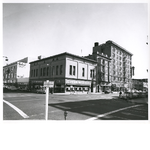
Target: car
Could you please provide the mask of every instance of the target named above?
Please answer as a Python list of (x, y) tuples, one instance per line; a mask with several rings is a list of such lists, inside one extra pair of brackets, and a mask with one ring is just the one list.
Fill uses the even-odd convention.
[(46, 89), (44, 88), (40, 89), (38, 89), (37, 88), (36, 93), (40, 93), (45, 94), (46, 93)]
[(17, 90), (19, 89), (14, 86), (11, 86), (7, 89), (12, 90)]
[(108, 94), (112, 92), (109, 90), (105, 90), (105, 94)]

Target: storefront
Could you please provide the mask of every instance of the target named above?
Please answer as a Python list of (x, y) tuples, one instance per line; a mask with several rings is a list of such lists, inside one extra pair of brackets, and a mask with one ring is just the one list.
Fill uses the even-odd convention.
[(66, 86), (65, 91), (67, 94), (68, 92), (71, 93), (82, 93), (95, 92), (96, 87), (95, 86), (95, 82), (90, 81), (76, 80), (66, 79), (65, 82), (65, 88)]
[(17, 85), (19, 89), (26, 90), (29, 88), (29, 78), (18, 78), (17, 81)]
[(111, 91), (111, 83), (101, 83), (101, 91), (103, 92), (107, 91)]

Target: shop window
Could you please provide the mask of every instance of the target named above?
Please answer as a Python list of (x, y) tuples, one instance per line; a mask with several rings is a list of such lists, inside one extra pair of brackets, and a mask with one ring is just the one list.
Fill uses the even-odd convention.
[(82, 91), (82, 87), (79, 87), (79, 91)]

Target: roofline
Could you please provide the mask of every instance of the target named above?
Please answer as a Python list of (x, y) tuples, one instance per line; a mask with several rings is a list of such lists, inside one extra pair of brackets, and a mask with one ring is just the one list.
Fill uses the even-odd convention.
[(8, 67), (18, 62), (22, 62), (23, 59), (29, 58), (30, 57), (26, 57), (24, 58), (19, 60), (11, 63), (7, 65), (3, 66), (3, 68), (6, 67)]
[(124, 48), (116, 43), (110, 40), (105, 42), (108, 43), (110, 42), (123, 50), (133, 56), (133, 54), (132, 53), (128, 51)]
[(33, 61), (28, 64), (30, 64), (41, 61), (45, 60), (56, 57), (63, 55), (67, 55), (71, 56), (82, 59), (95, 63), (98, 63), (96, 61), (91, 59), (85, 58), (81, 56), (75, 55), (67, 52), (63, 52), (65, 53), (62, 53), (48, 57), (41, 59)]

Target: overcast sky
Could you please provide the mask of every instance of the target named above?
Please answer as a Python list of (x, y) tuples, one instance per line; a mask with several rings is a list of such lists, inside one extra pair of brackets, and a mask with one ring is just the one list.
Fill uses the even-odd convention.
[(83, 56), (90, 54), (92, 54), (92, 49), (94, 45), (94, 42), (104, 43), (108, 40), (112, 40), (116, 43), (132, 53), (133, 53), (132, 64), (135, 68), (135, 76), (132, 78), (147, 78), (148, 74), (145, 70), (149, 68), (148, 62), (149, 56), (148, 49), (148, 45), (146, 45), (148, 32), (148, 5), (145, 3), (105, 3), (107, 4), (98, 3), (94, 4), (90, 3), (81, 4), (73, 3), (69, 4), (53, 3), (45, 4), (47, 3), (33, 4), (12, 4), (6, 3), (8, 4), (3, 4), (3, 56), (7, 56), (9, 59), (9, 63), (23, 58), (28, 56), (31, 57), (36, 57), (40, 55), (46, 56), (46, 57), (65, 52), (68, 52), (76, 55)]

